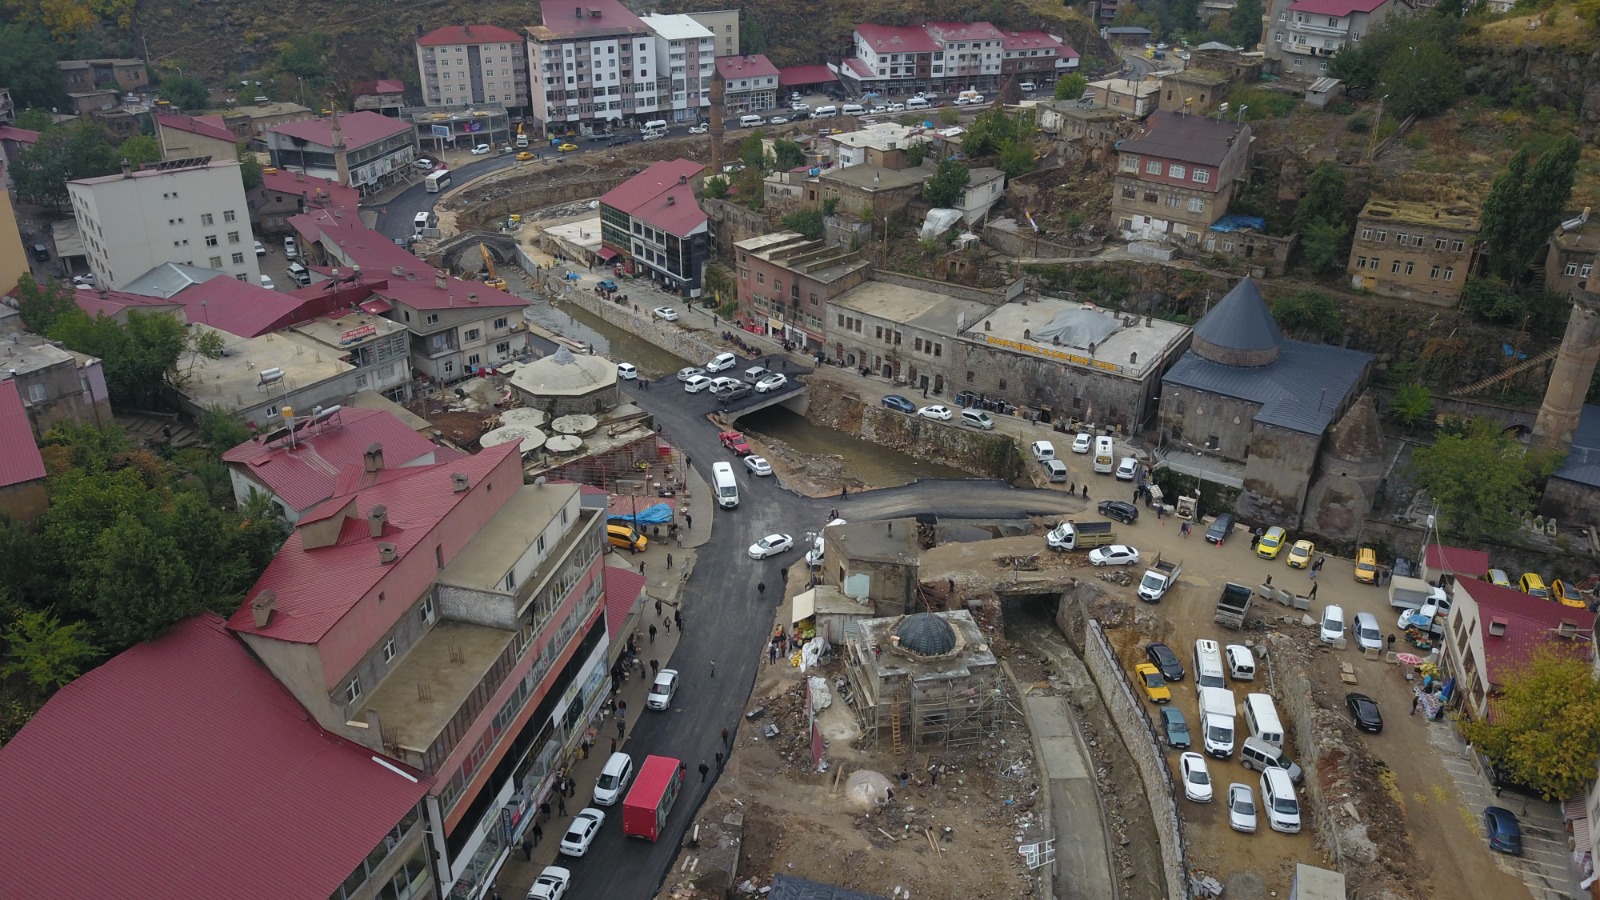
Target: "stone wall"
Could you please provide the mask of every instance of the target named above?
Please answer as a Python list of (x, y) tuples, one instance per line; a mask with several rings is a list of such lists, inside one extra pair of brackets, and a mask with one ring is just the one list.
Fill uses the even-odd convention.
[(1011, 436), (907, 415), (878, 406), (867, 406), (853, 388), (830, 382), (827, 369), (812, 374), (808, 418), (866, 440), (920, 459), (952, 466), (979, 475), (1012, 481), (1024, 470), (1021, 452)]
[(1281, 523), (1291, 528), (1298, 527), (1322, 439), (1322, 435), (1314, 435), (1258, 423), (1250, 432), (1249, 456), (1244, 477), (1244, 489), (1235, 508), (1241, 517), (1263, 522)]
[(1092, 245), (1074, 246), (1058, 243), (1034, 234), (1030, 228), (1018, 228), (1016, 220), (1007, 220), (988, 223), (981, 232), (981, 242), (996, 250), (1011, 257), (1038, 259), (1061, 259), (1090, 257), (1103, 250), (1103, 244), (1098, 241)]
[(1296, 760), (1305, 774), (1300, 798), (1302, 829), (1310, 825), (1315, 827), (1318, 842), (1328, 855), (1331, 869), (1344, 872), (1346, 863), (1338, 838), (1339, 827), (1332, 813), (1332, 805), (1324, 795), (1319, 776), (1322, 753), (1313, 705), (1311, 684), (1303, 674), (1297, 673), (1287, 677), (1277, 698), (1282, 717), (1287, 718), (1286, 729), (1294, 734), (1295, 746), (1299, 754)]
[[(957, 341), (949, 356), (950, 390), (957, 391), (963, 389), (1030, 408), (1049, 406), (1059, 415), (1120, 427), (1125, 431), (1137, 430), (1155, 409), (1154, 398), (1167, 364), (1152, 367), (1144, 379), (1130, 378), (985, 344), (982, 333), (966, 332), (967, 340)], [(1170, 359), (1175, 362), (1182, 345), (1173, 349)]]
[(575, 291), (571, 296), (563, 298), (561, 302), (569, 302), (603, 319), (613, 325), (640, 337), (685, 361), (686, 365), (700, 365), (727, 349), (701, 337), (699, 333), (675, 327), (654, 318), (650, 311), (642, 308), (636, 311), (633, 306), (607, 301), (591, 292)]
[(725, 258), (731, 258), (735, 255), (734, 243), (772, 232), (771, 221), (767, 214), (729, 201), (703, 197), (700, 202), (710, 221), (714, 251)]
[(558, 172), (542, 171), (524, 178), (512, 179), (489, 179), (463, 188), (449, 196), (447, 207), (455, 212), (458, 229), (462, 231), (475, 230), (496, 231), (496, 221), (508, 216), (546, 207), (599, 197), (622, 183), (629, 177), (625, 174), (617, 175), (581, 174), (565, 180), (558, 180)]

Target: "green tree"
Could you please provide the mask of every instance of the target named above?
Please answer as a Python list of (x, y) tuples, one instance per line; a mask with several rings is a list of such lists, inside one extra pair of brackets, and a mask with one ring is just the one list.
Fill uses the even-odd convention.
[(1431, 393), (1425, 386), (1417, 382), (1410, 382), (1397, 389), (1390, 411), (1397, 421), (1409, 428), (1433, 420), (1435, 404)]
[(736, 292), (736, 287), (730, 272), (723, 267), (713, 264), (709, 264), (704, 267), (702, 278), (705, 293), (714, 300), (720, 297), (732, 297)]
[(950, 208), (955, 206), (970, 182), (970, 172), (967, 166), (958, 160), (948, 157), (940, 161), (935, 172), (924, 184), (924, 196), (934, 208)]
[(1512, 438), (1502, 434), (1499, 423), (1486, 419), (1472, 419), (1462, 434), (1440, 434), (1433, 445), (1415, 450), (1410, 465), (1417, 487), (1427, 491), (1439, 505), (1447, 530), (1470, 541), (1491, 534), (1507, 534), (1514, 530), (1535, 503), (1534, 481), (1549, 475), (1555, 461), (1547, 454), (1530, 453)]
[(938, 123), (943, 126), (948, 127), (957, 125), (960, 120), (960, 114), (959, 110), (953, 107), (942, 107), (937, 112), (935, 116)]
[(332, 42), (328, 35), (320, 32), (312, 32), (293, 36), (279, 46), (278, 67), (291, 75), (306, 79), (314, 79), (320, 77), (325, 71), (325, 54)]
[(57, 64), (61, 57), (60, 48), (43, 29), (36, 26), (15, 22), (0, 26), (0, 84), (9, 88), (14, 103), (19, 107), (34, 107), (45, 109), (58, 105), (64, 90), (64, 77)]
[(34, 202), (59, 208), (67, 197), (66, 184), (69, 180), (113, 174), (120, 168), (120, 155), (103, 128), (91, 122), (80, 122), (68, 127), (47, 130), (34, 146), (20, 153), (12, 172), (20, 195)]
[(249, 150), (247, 144), (242, 143), (238, 145), (237, 157), (240, 164), (240, 173), (244, 190), (248, 192), (260, 187), (263, 182), (263, 166), (255, 153)]
[(797, 142), (783, 138), (777, 138), (774, 143), (775, 166), (777, 170), (788, 171), (802, 166), (805, 161), (805, 154), (803, 149)]
[(191, 75), (178, 75), (163, 79), (160, 85), (160, 96), (179, 109), (192, 113), (204, 110), (210, 106), (209, 91), (203, 81)]
[(977, 116), (968, 128), (962, 138), (962, 149), (968, 157), (979, 157), (997, 153), (1003, 143), (1017, 139), (1017, 123), (1000, 108), (991, 108)]
[(727, 178), (721, 175), (717, 175), (705, 180), (703, 188), (705, 195), (713, 199), (724, 199), (729, 191), (729, 183)]
[(1336, 340), (1344, 331), (1345, 321), (1336, 304), (1326, 295), (1316, 291), (1305, 290), (1279, 297), (1272, 302), (1270, 309), (1273, 316), (1283, 330), (1293, 335), (1314, 336), (1326, 341)]
[(1587, 790), (1594, 778), (1595, 760), (1600, 757), (1600, 687), (1585, 656), (1577, 651), (1585, 644), (1559, 642), (1539, 648), (1526, 663), (1500, 676), (1494, 718), (1463, 718), (1459, 724), (1463, 737), (1486, 755), (1514, 781), (1541, 791), (1547, 800), (1576, 796)]
[(1413, 115), (1430, 116), (1449, 108), (1466, 88), (1462, 64), (1440, 43), (1429, 41), (1391, 55), (1381, 74), (1381, 81), (1389, 97), (1389, 109), (1396, 117), (1403, 118)]
[(1061, 77), (1057, 82), (1054, 89), (1054, 99), (1060, 101), (1075, 101), (1082, 97), (1088, 85), (1088, 79), (1081, 74), (1073, 73)]
[(152, 135), (137, 135), (127, 139), (119, 146), (117, 151), (121, 158), (129, 163), (132, 168), (136, 169), (145, 164), (159, 161), (162, 157), (161, 147), (157, 138)]
[(766, 30), (763, 24), (747, 14), (740, 23), (740, 50), (746, 54), (754, 54), (765, 53), (768, 48), (768, 39)]
[(824, 229), (823, 217), (821, 211), (817, 209), (802, 209), (783, 218), (782, 222), (783, 226), (802, 235), (809, 240), (817, 240), (822, 237)]
[(46, 336), (59, 318), (69, 310), (76, 309), (73, 290), (52, 279), (42, 285), (35, 281), (31, 274), (23, 274), (17, 282), (17, 293), (18, 309), (24, 325), (31, 331)]
[(1316, 221), (1301, 231), (1297, 250), (1301, 259), (1315, 274), (1324, 275), (1342, 270), (1347, 262), (1351, 229), (1347, 226), (1325, 221)]
[(0, 678), (21, 677), (38, 692), (51, 692), (76, 678), (88, 664), (100, 656), (101, 651), (89, 640), (89, 626), (81, 621), (64, 624), (48, 610), (42, 611), (19, 611), (8, 629), (0, 639), (6, 647), (6, 662), (0, 669)]
[(763, 141), (764, 133), (758, 130), (752, 133), (740, 142), (739, 149), (740, 159), (744, 166), (745, 170), (753, 170), (759, 175), (765, 174), (771, 171), (775, 163), (775, 158), (772, 154), (765, 151)]
[(1002, 106), (1015, 106), (1021, 103), (1023, 99), (1023, 93), (1015, 76), (1006, 79), (997, 98), (997, 103)]
[(193, 588), (193, 574), (184, 550), (175, 539), (162, 534), (133, 514), (125, 514), (100, 531), (91, 553), (83, 562), (89, 607), (100, 635), (111, 646), (124, 647), (159, 636), (177, 622), (205, 610), (205, 604)]
[(56, 127), (49, 112), (40, 108), (28, 108), (17, 112), (14, 123), (17, 127), (42, 133)]
[(1246, 51), (1253, 49), (1260, 41), (1262, 26), (1262, 19), (1265, 12), (1262, 0), (1238, 0), (1236, 7), (1230, 14), (1230, 23), (1232, 28), (1231, 43)]
[(198, 418), (197, 429), (201, 441), (219, 454), (224, 451), (248, 441), (251, 435), (240, 414), (229, 411), (217, 404), (207, 408)]
[(1015, 178), (1033, 171), (1037, 161), (1037, 153), (1031, 143), (1021, 139), (1012, 139), (1002, 143), (999, 148), (997, 165), (1009, 178)]
[(104, 317), (91, 318), (79, 308), (62, 313), (49, 333), (52, 339), (59, 340), (69, 349), (100, 357), (104, 363), (108, 387), (114, 403), (152, 409), (159, 399), (164, 386), (180, 387), (199, 359), (215, 359), (221, 355), (222, 339), (217, 332), (207, 329), (188, 329), (176, 317), (163, 313), (129, 312), (125, 325)]
[(1496, 179), (1483, 205), (1480, 221), (1480, 237), (1490, 272), (1514, 287), (1529, 280), (1533, 262), (1560, 221), (1571, 192), (1581, 148), (1577, 138), (1568, 136), (1530, 165), (1530, 150), (1525, 146), (1512, 157), (1505, 172)]
[(1307, 182), (1307, 194), (1300, 200), (1296, 213), (1296, 227), (1303, 229), (1312, 222), (1325, 221), (1339, 223), (1346, 221), (1347, 202), (1346, 198), (1347, 182), (1345, 175), (1336, 163), (1325, 161), (1317, 166), (1310, 175)]

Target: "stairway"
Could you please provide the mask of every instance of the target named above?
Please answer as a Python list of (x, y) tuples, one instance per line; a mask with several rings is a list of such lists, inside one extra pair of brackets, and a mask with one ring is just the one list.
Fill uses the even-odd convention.
[(1452, 396), (1463, 397), (1480, 393), (1490, 387), (1525, 371), (1553, 360), (1558, 354), (1560, 348), (1552, 348), (1544, 352), (1514, 365), (1494, 375), (1452, 392)]
[[(173, 448), (178, 449), (200, 445), (199, 436), (190, 424), (179, 418), (147, 413), (124, 413), (115, 414), (114, 421), (125, 430), (131, 442), (137, 446), (158, 447), (169, 443)], [(164, 427), (172, 429), (170, 442), (163, 432)]]

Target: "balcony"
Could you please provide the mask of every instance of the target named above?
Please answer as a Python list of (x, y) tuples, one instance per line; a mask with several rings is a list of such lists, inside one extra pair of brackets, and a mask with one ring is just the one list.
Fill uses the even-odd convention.
[(1339, 48), (1326, 48), (1289, 42), (1285, 42), (1282, 46), (1288, 53), (1305, 56), (1318, 57), (1331, 57), (1337, 53)]
[(1291, 21), (1285, 24), (1291, 33), (1298, 33), (1343, 39), (1348, 36), (1348, 26), (1331, 26), (1309, 22), (1304, 23)]

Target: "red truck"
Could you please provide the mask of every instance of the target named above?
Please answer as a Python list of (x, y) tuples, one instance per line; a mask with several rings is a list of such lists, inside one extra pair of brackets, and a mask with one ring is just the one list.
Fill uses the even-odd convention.
[(734, 452), (739, 457), (751, 455), (752, 451), (743, 434), (737, 431), (721, 432), (719, 436), (723, 446)]
[(623, 802), (623, 830), (625, 835), (639, 837), (654, 841), (658, 839), (682, 787), (682, 773), (680, 760), (652, 755), (646, 757), (630, 790)]

